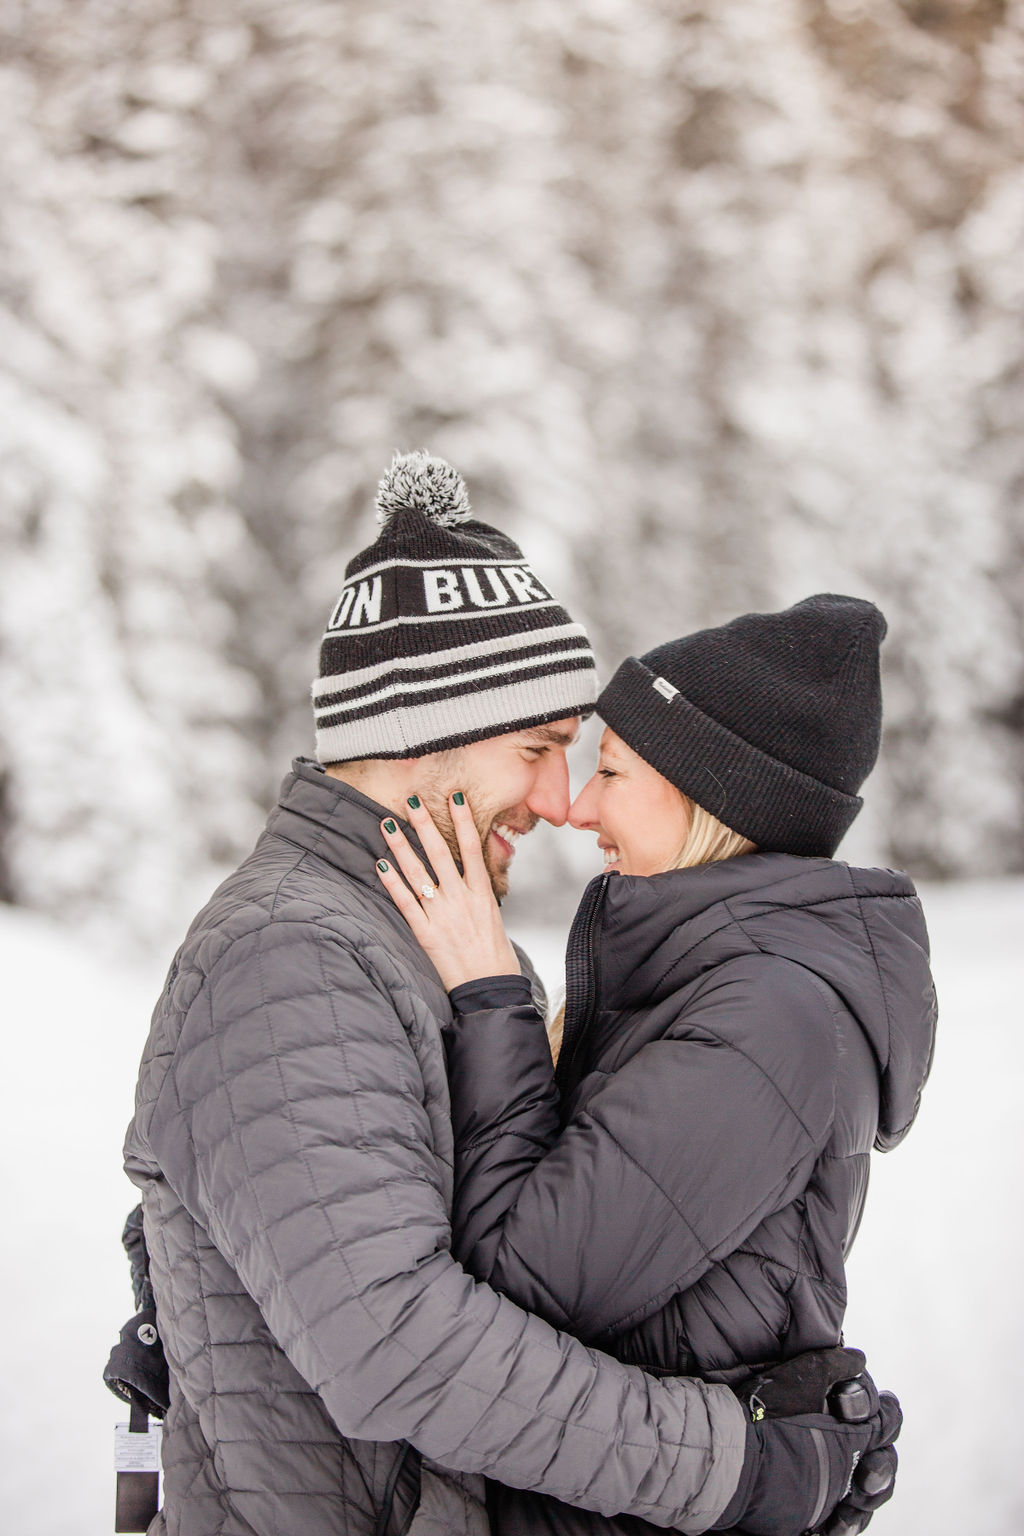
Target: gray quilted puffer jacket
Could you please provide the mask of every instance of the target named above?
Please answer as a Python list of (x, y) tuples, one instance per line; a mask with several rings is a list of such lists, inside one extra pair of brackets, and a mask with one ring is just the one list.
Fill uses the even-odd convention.
[(480, 1474), (609, 1513), (627, 1511), (689, 1533), (714, 1523), (736, 1488), (746, 1444), (742, 1411), (726, 1387), (651, 1378), (591, 1350), (468, 1277), (450, 1254), (453, 1142), (441, 1031), (452, 1015), (441, 983), (376, 878), (382, 808), (300, 760), (254, 851), (197, 916), (171, 968), (144, 1051), (125, 1166), (139, 1188), (173, 1399), (164, 1431), (164, 1507), (150, 1531), (169, 1536), (374, 1536), (410, 1530), (417, 1536), (486, 1532)]

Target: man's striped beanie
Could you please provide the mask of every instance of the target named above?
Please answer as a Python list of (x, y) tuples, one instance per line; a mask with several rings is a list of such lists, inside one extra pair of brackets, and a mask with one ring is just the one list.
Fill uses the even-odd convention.
[(351, 561), (321, 644), (319, 674), (313, 685), (317, 759), (324, 764), (367, 758), (410, 758), (559, 719), (592, 712), (597, 694), (595, 664), (587, 636), (543, 586), (512, 539), (473, 517), (463, 480), (447, 462), (421, 451), (397, 457), (380, 484), (377, 499), (379, 538)]

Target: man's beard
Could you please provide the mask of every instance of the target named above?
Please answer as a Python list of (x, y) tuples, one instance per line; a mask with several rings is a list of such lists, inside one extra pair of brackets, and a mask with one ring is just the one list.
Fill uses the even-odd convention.
[[(515, 812), (504, 809), (495, 810), (486, 805), (486, 795), (478, 785), (475, 790), (468, 781), (457, 785), (464, 790), (482, 850), (485, 866), (495, 898), (500, 901), (508, 893), (510, 860), (503, 860), (493, 847), (489, 834), (495, 825), (507, 822), (516, 828)], [(454, 858), (461, 869), (461, 854), (448, 800), (448, 789), (442, 786), (440, 773), (433, 781), (420, 788), (420, 797)], [(524, 832), (532, 830), (540, 819), (531, 815), (528, 825), (517, 828)], [(452, 777), (449, 772), (443, 772), (443, 783), (452, 783)]]

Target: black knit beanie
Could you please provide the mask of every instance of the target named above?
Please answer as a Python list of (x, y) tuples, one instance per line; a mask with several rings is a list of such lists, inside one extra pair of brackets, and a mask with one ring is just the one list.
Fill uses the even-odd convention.
[(862, 806), (857, 791), (876, 760), (881, 732), (880, 646), (887, 622), (874, 603), (846, 596), (819, 593), (779, 613), (746, 614), (722, 626), (701, 631), (624, 661), (598, 698), (597, 713), (626, 744), (691, 799), (764, 850), (830, 858)]
[(378, 487), (379, 537), (347, 565), (345, 582), (322, 639), (318, 677), (313, 684), (317, 758), (324, 764), (364, 758), (410, 758), (554, 720), (592, 712), (597, 692), (595, 664), (587, 635), (543, 585), (511, 538), (473, 517), (463, 480), (449, 463), (421, 451), (397, 457)]

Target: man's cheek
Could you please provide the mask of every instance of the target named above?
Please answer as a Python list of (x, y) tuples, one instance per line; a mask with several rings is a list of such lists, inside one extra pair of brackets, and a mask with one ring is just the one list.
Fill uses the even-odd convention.
[(489, 816), (485, 818), (475, 819), (476, 829), (486, 861), (490, 858), (493, 844), (490, 834), (493, 823)]

